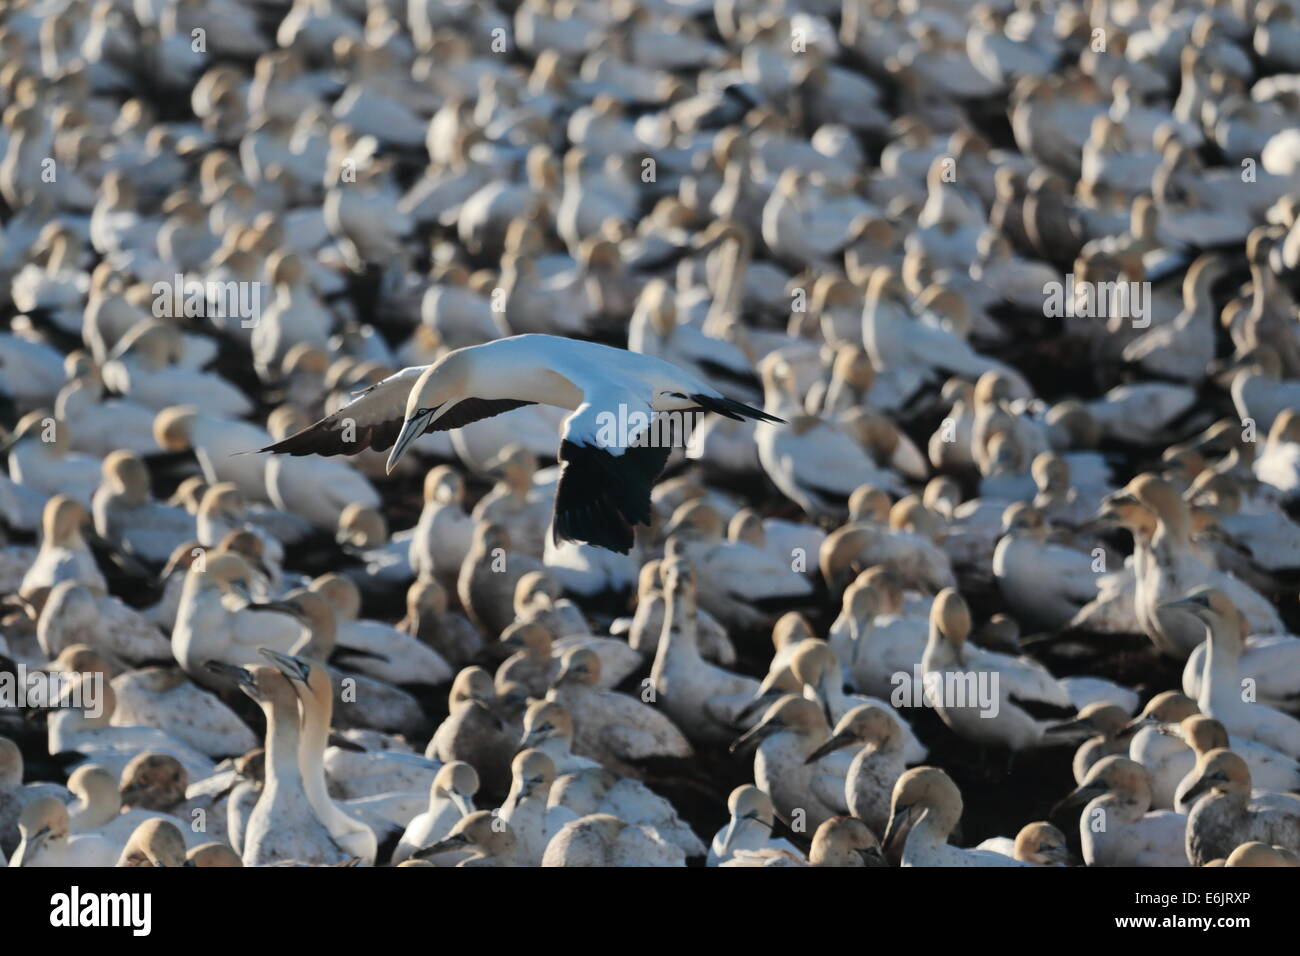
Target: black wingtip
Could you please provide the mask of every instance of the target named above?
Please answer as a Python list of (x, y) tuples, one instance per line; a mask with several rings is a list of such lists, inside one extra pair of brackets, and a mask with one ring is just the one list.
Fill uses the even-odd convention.
[(731, 419), (739, 421), (749, 419), (773, 423), (786, 424), (785, 420), (741, 402), (725, 397), (713, 397), (701, 394), (690, 395), (691, 400), (696, 402), (700, 407), (708, 411), (712, 411)]

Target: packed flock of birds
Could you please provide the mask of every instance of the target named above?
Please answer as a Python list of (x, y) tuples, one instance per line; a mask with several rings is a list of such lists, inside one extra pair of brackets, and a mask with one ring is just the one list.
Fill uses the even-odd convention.
[[(0, 858), (12, 865), (942, 865), (1300, 865), (1300, 524), (1300, 5), (1294, 0), (617, 0), (18, 0), (0, 10), (0, 379), (8, 474), (0, 479)], [(970, 815), (956, 779), (998, 793), (1004, 837)], [(635, 440), (650, 414), (676, 413), (684, 450)], [(1075, 786), (1005, 786), (1071, 758)]]

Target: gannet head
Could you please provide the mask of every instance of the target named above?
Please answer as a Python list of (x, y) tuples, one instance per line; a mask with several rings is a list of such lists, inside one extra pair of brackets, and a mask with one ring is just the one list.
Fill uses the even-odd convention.
[(468, 365), (469, 359), (463, 349), (446, 354), (422, 373), (408, 394), (405, 411), (405, 420), (386, 462), (386, 472), (391, 473), (409, 445), (422, 434), (460, 399), (465, 397), (469, 371)]
[(802, 686), (805, 695), (821, 706), (828, 725), (834, 724), (829, 697), (833, 689), (829, 684), (842, 682), (835, 679), (840, 667), (834, 653), (826, 642), (811, 638), (800, 643), (791, 658), (789, 667), (795, 678)]
[(25, 863), (31, 860), (32, 856), (53, 842), (64, 840), (69, 833), (69, 816), (67, 808), (62, 801), (53, 796), (43, 796), (29, 803), (20, 814), (18, 825), (23, 844), (22, 858)]
[(728, 809), (734, 821), (751, 820), (759, 822), (771, 828), (774, 822), (774, 809), (770, 797), (756, 786), (746, 784), (736, 787), (728, 797)]
[(848, 498), (848, 516), (850, 522), (871, 522), (879, 524), (886, 524), (890, 518), (891, 500), (886, 492), (870, 484), (864, 484), (854, 490)]
[(1122, 755), (1110, 755), (1097, 762), (1090, 768), (1082, 783), (1061, 800), (1052, 810), (1053, 817), (1060, 810), (1085, 804), (1097, 797), (1107, 793), (1118, 793), (1128, 800), (1150, 805), (1151, 793), (1148, 773), (1144, 766)]
[(426, 504), (433, 503), (449, 503), (462, 501), (464, 496), (464, 480), (455, 469), (447, 465), (440, 465), (428, 471), (423, 487), (423, 500)]
[(1184, 598), (1163, 604), (1158, 609), (1162, 612), (1172, 610), (1188, 613), (1206, 625), (1212, 637), (1221, 642), (1226, 640), (1230, 646), (1237, 646), (1244, 641), (1245, 622), (1227, 594), (1215, 588), (1202, 587), (1196, 590)]
[(772, 640), (775, 649), (779, 650), (787, 646), (795, 645), (814, 636), (811, 625), (803, 615), (796, 611), (789, 611), (782, 615), (773, 625)]
[(805, 763), (812, 763), (826, 755), (847, 746), (873, 746), (875, 750), (881, 750), (900, 742), (899, 728), (893, 715), (874, 705), (864, 704), (853, 708), (842, 716), (829, 740), (810, 754)]
[(861, 820), (846, 816), (838, 816), (823, 822), (815, 832), (809, 854), (809, 862), (815, 866), (850, 867), (882, 867), (887, 865), (877, 837)]
[(1223, 724), (1211, 717), (1201, 714), (1194, 714), (1183, 719), (1179, 726), (1179, 735), (1188, 743), (1199, 756), (1216, 749), (1229, 747), (1229, 736)]
[(968, 606), (960, 594), (954, 588), (945, 588), (936, 595), (931, 605), (930, 618), (931, 636), (936, 635), (951, 647), (957, 664), (964, 665), (964, 648), (965, 642), (971, 631), (971, 616)]
[(1217, 748), (1199, 756), (1195, 782), (1182, 798), (1190, 807), (1201, 795), (1212, 792), (1249, 795), (1251, 788), (1251, 778), (1249, 768), (1243, 759), (1227, 748)]
[(949, 834), (960, 818), (963, 807), (962, 797), (958, 788), (943, 770), (933, 767), (917, 767), (904, 772), (895, 783), (891, 798), (891, 813), (882, 842), (886, 854), (893, 858), (900, 856), (908, 834), (923, 817), (932, 819), (940, 833)]
[(521, 621), (517, 620), (502, 631), (498, 643), (509, 652), (523, 651), (534, 657), (549, 658), (553, 644), (553, 636), (549, 630), (538, 621)]
[(558, 687), (569, 684), (577, 684), (595, 688), (601, 677), (601, 660), (594, 651), (584, 647), (575, 647), (567, 651), (562, 659), (561, 670), (552, 683), (552, 687)]
[(1024, 826), (1016, 836), (1014, 855), (1015, 859), (1033, 864), (1064, 866), (1070, 864), (1071, 860), (1065, 836), (1058, 828), (1047, 822), (1034, 822)]
[(445, 838), (429, 846), (416, 851), (412, 856), (422, 859), (452, 850), (472, 847), (489, 856), (507, 855), (514, 849), (516, 840), (508, 824), (492, 811), (480, 810), (460, 818)]
[(184, 837), (176, 825), (159, 816), (142, 822), (132, 834), (119, 858), (118, 866), (178, 867), (192, 865), (187, 858)]
[(571, 740), (573, 733), (573, 722), (568, 710), (558, 703), (542, 700), (534, 700), (528, 706), (523, 719), (524, 732), (520, 742), (520, 750), (536, 747), (548, 740), (555, 738)]
[(1180, 692), (1171, 690), (1159, 693), (1148, 702), (1141, 713), (1130, 721), (1125, 727), (1126, 731), (1149, 725), (1173, 723), (1179, 723), (1189, 716), (1198, 712), (1199, 708), (1196, 702)]
[(759, 742), (775, 734), (789, 732), (804, 736), (815, 736), (820, 733), (822, 739), (817, 741), (817, 747), (823, 742), (829, 731), (822, 709), (815, 702), (788, 693), (770, 706), (759, 723), (736, 739), (729, 748), (733, 753), (749, 744)]
[(121, 802), (124, 807), (136, 807), (148, 810), (167, 810), (184, 800), (188, 782), (188, 775), (184, 767), (175, 757), (164, 753), (147, 752), (136, 755), (124, 769), (120, 781)]
[(102, 476), (105, 484), (134, 503), (145, 503), (149, 497), (149, 476), (143, 461), (140, 457), (127, 450), (115, 450), (105, 457), (101, 467)]
[(446, 798), (458, 809), (463, 816), (467, 816), (474, 812), (472, 799), (478, 791), (480, 784), (479, 776), (473, 766), (463, 761), (451, 761), (441, 767), (435, 777), (431, 787), (431, 799)]
[(520, 797), (528, 797), (536, 794), (545, 798), (556, 777), (555, 764), (549, 756), (540, 750), (528, 749), (517, 753), (512, 762), (512, 773), (514, 781), (514, 789), (517, 789)]
[(187, 862), (196, 867), (242, 867), (242, 860), (230, 847), (223, 843), (215, 842), (209, 842), (193, 848), (187, 853)]

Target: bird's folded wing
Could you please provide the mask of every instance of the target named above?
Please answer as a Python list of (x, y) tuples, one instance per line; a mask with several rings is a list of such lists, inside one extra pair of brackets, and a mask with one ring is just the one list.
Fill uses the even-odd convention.
[[(371, 386), (342, 408), (299, 432), (258, 450), (291, 455), (353, 455), (367, 449), (386, 450), (394, 444), (405, 420), (407, 396), (424, 369), (417, 366), (405, 369)], [(490, 400), (466, 397), (435, 420), (426, 431), (450, 430), (533, 403), (514, 399)]]

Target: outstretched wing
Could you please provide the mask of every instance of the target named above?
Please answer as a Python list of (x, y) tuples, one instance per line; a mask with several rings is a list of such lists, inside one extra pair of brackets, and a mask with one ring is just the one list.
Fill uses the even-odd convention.
[[(341, 409), (297, 433), (258, 450), (296, 456), (315, 454), (328, 456), (357, 454), (367, 449), (386, 450), (394, 444), (405, 420), (406, 402), (410, 391), (424, 368), (411, 367), (388, 377), (367, 389)], [(467, 398), (458, 402), (429, 426), (425, 432), (450, 430), (533, 403), (514, 399), (491, 400)]]

